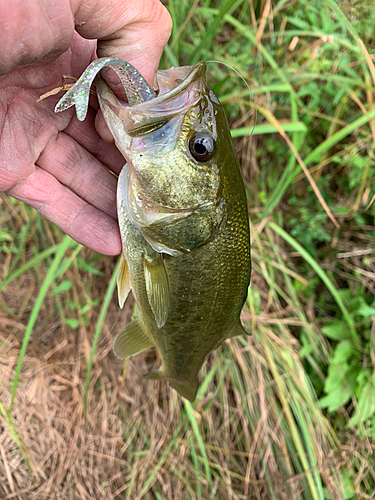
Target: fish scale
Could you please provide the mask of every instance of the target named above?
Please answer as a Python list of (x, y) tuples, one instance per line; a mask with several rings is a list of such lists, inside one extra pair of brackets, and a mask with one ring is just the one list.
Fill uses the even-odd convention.
[[(144, 376), (149, 379), (166, 380), (184, 397), (193, 402), (197, 394), (199, 372), (208, 355), (226, 339), (246, 333), (239, 320), (250, 280), (250, 236), (245, 189), (223, 108), (205, 81), (205, 63), (200, 62), (191, 67), (173, 68), (160, 72), (160, 94), (152, 97), (148, 89), (133, 82), (142, 82), (140, 74), (132, 73), (133, 83), (139, 99), (127, 106), (116, 98), (102, 79), (95, 80), (101, 110), (117, 145), (127, 162), (119, 175), (117, 195), (118, 218), (123, 248), (118, 284), (119, 301), (122, 306), (131, 288), (138, 306), (138, 316), (115, 339), (113, 349), (118, 358), (128, 358), (155, 346), (161, 357), (161, 367), (156, 371)], [(89, 79), (84, 73), (63, 105), (77, 101), (82, 117), (82, 80), (85, 88), (92, 79), (92, 65)], [(94, 68), (97, 73), (110, 62), (98, 62)], [(195, 142), (201, 146), (196, 151)]]

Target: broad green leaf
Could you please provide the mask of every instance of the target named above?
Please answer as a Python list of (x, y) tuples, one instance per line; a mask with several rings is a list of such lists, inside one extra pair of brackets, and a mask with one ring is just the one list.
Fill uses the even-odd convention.
[(328, 338), (334, 340), (351, 340), (352, 336), (347, 326), (348, 325), (341, 321), (333, 321), (332, 323), (326, 326), (321, 329), (322, 333)]
[(56, 286), (52, 291), (52, 292), (54, 295), (59, 293), (66, 292), (70, 290), (72, 285), (72, 282), (68, 280), (63, 280), (60, 285)]
[(77, 329), (79, 326), (79, 320), (75, 318), (67, 318), (66, 317), (65, 322), (69, 327), (73, 329)]
[(375, 316), (375, 308), (368, 305), (365, 300), (361, 295), (350, 300), (349, 303), (350, 308), (353, 315), (357, 315), (362, 317), (363, 318), (369, 318), (373, 316)]
[(334, 350), (334, 354), (331, 361), (329, 362), (340, 364), (346, 363), (350, 357), (355, 351), (350, 343), (346, 341), (342, 341), (344, 342), (341, 342), (336, 346)]
[(338, 384), (337, 388), (324, 397), (319, 400), (319, 404), (321, 408), (327, 408), (328, 412), (333, 412), (345, 404), (349, 401), (352, 394), (350, 388), (343, 385)]
[(375, 371), (371, 377), (361, 391), (358, 400), (358, 406), (356, 411), (354, 415), (351, 419), (349, 424), (355, 426), (360, 422), (366, 422), (369, 418), (375, 414)]
[(349, 475), (349, 472), (345, 471), (344, 470), (341, 474), (342, 483), (344, 488), (343, 500), (349, 500), (353, 498), (357, 498), (353, 495), (355, 495), (355, 491), (353, 486), (353, 482)]

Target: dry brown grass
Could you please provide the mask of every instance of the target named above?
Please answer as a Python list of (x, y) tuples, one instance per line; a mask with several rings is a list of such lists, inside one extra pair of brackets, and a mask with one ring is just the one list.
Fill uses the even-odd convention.
[[(84, 407), (84, 382), (89, 354), (100, 307), (94, 300), (104, 297), (116, 260), (106, 257), (91, 263), (92, 254), (83, 248), (62, 277), (73, 284), (69, 291), (54, 296), (51, 289), (43, 304), (24, 359), (19, 384), (11, 416), (7, 412), (18, 358), (27, 323), (50, 262), (45, 260), (10, 283), (0, 294), (0, 500), (62, 499), (199, 500), (307, 500), (324, 497), (327, 492), (332, 500), (343, 500), (345, 482), (340, 474), (345, 473), (353, 482), (357, 499), (367, 499), (375, 480), (373, 466), (374, 444), (368, 439), (362, 439), (344, 426), (350, 417), (343, 407), (335, 415), (341, 435), (336, 435), (318, 407), (300, 357), (300, 333), (306, 335), (313, 350), (316, 374), (324, 380), (331, 345), (320, 332), (321, 318), (316, 315), (319, 306), (313, 300), (328, 291), (319, 282), (311, 296), (296, 293), (293, 282), (307, 288), (312, 274), (301, 276), (301, 260), (268, 226), (264, 218), (253, 230), (253, 254), (252, 297), (242, 317), (253, 329), (252, 337), (229, 341), (210, 356), (201, 374), (204, 387), (195, 406), (186, 405), (166, 383), (145, 381), (141, 376), (155, 360), (152, 353), (129, 362), (123, 375), (123, 365), (111, 352), (112, 339), (130, 319), (132, 303), (119, 315), (116, 296), (112, 301), (103, 327), (87, 395), (87, 412)], [(0, 251), (0, 279), (7, 275), (16, 257), (18, 269), (33, 256), (60, 241), (61, 234), (33, 211), (0, 195), (0, 234), (4, 228), (5, 242)], [(345, 256), (330, 254), (321, 264), (337, 278), (355, 280), (373, 294), (375, 265), (372, 252), (366, 264), (361, 257), (374, 241), (344, 219), (342, 237), (331, 244)], [(277, 153), (256, 155), (265, 143), (257, 136), (239, 142), (244, 176), (249, 188), (252, 210), (259, 215), (264, 202), (257, 202), (262, 179), (274, 176), (273, 164), (279, 166)], [(273, 28), (272, 2), (261, 0), (262, 17), (256, 21), (253, 10), (245, 26), (255, 25), (256, 40), (265, 44)], [(256, 104), (275, 114), (280, 104), (269, 91), (256, 96)], [(363, 197), (365, 206), (374, 200), (369, 189), (364, 188), (341, 202), (350, 209)], [(252, 125), (253, 110), (236, 97), (242, 114), (234, 126)], [(17, 237), (30, 221), (30, 227), (19, 253), (9, 252), (8, 236), (17, 249)], [(289, 60), (300, 57), (299, 68), (304, 68), (304, 53), (313, 48), (308, 45), (294, 51), (283, 50)], [(223, 31), (218, 30), (216, 41), (224, 44), (234, 38), (235, 29), (227, 24)], [(346, 120), (325, 115), (319, 110), (310, 114), (345, 127)], [(324, 158), (321, 163), (311, 167), (311, 173), (319, 177), (330, 159)], [(78, 257), (103, 273), (98, 277), (78, 264)], [(69, 302), (89, 306), (83, 318), (79, 311), (69, 308)], [(65, 324), (64, 317), (79, 320), (79, 327), (73, 330)], [(253, 52), (262, 72), (266, 65), (260, 53)], [(286, 18), (276, 45), (282, 50)], [(248, 77), (252, 88), (260, 83), (250, 71)], [(314, 481), (326, 488), (313, 496)], [(306, 183), (298, 182), (299, 195), (306, 191)], [(287, 213), (288, 206), (281, 206), (281, 214)], [(198, 29), (200, 20), (195, 18), (194, 27)], [(192, 10), (200, 4), (191, 2)], [(279, 173), (286, 167), (282, 161)]]
[[(73, 314), (79, 319), (79, 312), (68, 309), (71, 301), (81, 304), (103, 297), (115, 265), (115, 259), (103, 257), (92, 265), (103, 274), (98, 276), (81, 269), (76, 257), (63, 277), (73, 284), (68, 292), (56, 295), (48, 293), (26, 352), (11, 418), (7, 413), (15, 370), (27, 322), (46, 271), (45, 263), (29, 270), (6, 286), (0, 296), (0, 416), (0, 496), (1, 500), (62, 499), (208, 499), (290, 500), (310, 498), (308, 478), (316, 469), (334, 500), (341, 500), (343, 491), (338, 479), (342, 465), (350, 466), (355, 454), (358, 492), (369, 470), (367, 458), (373, 451), (368, 441), (366, 450), (350, 433), (341, 448), (332, 430), (317, 408), (298, 355), (299, 344), (290, 332), (292, 328), (301, 327), (313, 340), (319, 333), (311, 304), (301, 304), (288, 285), (288, 278), (294, 278), (306, 285), (288, 254), (283, 251), (278, 240), (263, 222), (253, 229), (253, 262), (252, 290), (260, 297), (259, 309), (245, 309), (242, 320), (253, 325), (253, 336), (229, 341), (209, 357), (201, 377), (209, 381), (188, 416), (186, 405), (167, 384), (145, 381), (142, 376), (156, 360), (152, 352), (128, 363), (123, 375), (123, 365), (111, 352), (112, 337), (130, 320), (132, 300), (119, 315), (117, 297), (113, 297), (101, 335), (88, 390), (86, 415), (84, 408), (84, 380), (100, 304), (92, 306), (87, 313), (87, 320), (74, 330), (64, 324), (63, 318)], [(2, 196), (3, 215), (7, 227), (20, 230), (28, 218), (42, 231), (31, 230), (24, 243), (18, 266), (22, 266), (36, 251), (59, 241), (60, 233), (29, 209)], [(303, 437), (303, 425), (307, 425), (316, 466), (312, 469), (302, 467), (293, 432)], [(7, 274), (12, 261), (4, 251), (0, 261), (0, 276)], [(90, 262), (91, 252), (82, 248), (80, 254), (84, 262)], [(196, 423), (204, 448), (203, 453), (191, 419)], [(317, 348), (324, 359), (329, 353), (321, 343)], [(307, 417), (298, 416), (297, 405)], [(270, 276), (271, 268), (278, 276)], [(302, 455), (309, 456), (306, 448)]]

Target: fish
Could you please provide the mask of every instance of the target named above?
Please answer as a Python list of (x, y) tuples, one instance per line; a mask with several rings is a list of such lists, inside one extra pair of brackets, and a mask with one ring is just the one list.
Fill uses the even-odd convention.
[[(182, 397), (194, 402), (199, 385), (199, 372), (207, 357), (227, 339), (248, 333), (240, 323), (240, 313), (245, 302), (250, 281), (250, 231), (245, 188), (224, 110), (218, 99), (206, 82), (206, 65), (203, 60), (194, 65), (157, 71), (158, 90), (151, 88), (139, 72), (127, 62), (117, 58), (103, 58), (93, 62), (56, 106), (58, 112), (75, 104), (78, 118), (83, 120), (87, 112), (89, 88), (94, 80), (101, 110), (118, 148), (126, 161), (118, 179), (117, 196), (118, 219), (123, 248), (117, 283), (119, 303), (122, 308), (131, 289), (137, 305), (138, 315), (114, 338), (113, 351), (120, 359), (128, 359), (154, 346), (162, 359), (160, 368), (145, 375), (145, 379), (167, 381)], [(128, 98), (128, 104), (116, 97), (99, 73), (104, 66), (114, 69), (120, 78)]]

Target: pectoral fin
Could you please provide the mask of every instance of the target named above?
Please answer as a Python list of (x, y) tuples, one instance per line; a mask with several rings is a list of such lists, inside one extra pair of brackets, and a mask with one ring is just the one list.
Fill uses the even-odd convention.
[(166, 321), (168, 313), (169, 301), (169, 286), (168, 279), (162, 256), (158, 254), (153, 258), (151, 259), (145, 256), (144, 261), (144, 271), (146, 288), (148, 299), (156, 321), (158, 328), (162, 328)]
[(120, 265), (117, 277), (117, 286), (120, 309), (121, 307), (122, 309), (126, 299), (131, 288), (130, 276), (128, 266), (123, 254), (122, 253)]
[(156, 219), (147, 225), (146, 224), (139, 227), (141, 233), (144, 237), (157, 252), (160, 247), (162, 252), (175, 256), (188, 253), (194, 249), (206, 243), (217, 233), (219, 224), (217, 210), (213, 204), (207, 203), (208, 204), (193, 208), (189, 211), (182, 211), (178, 214), (172, 214), (159, 219)]
[(139, 320), (135, 319), (127, 325), (123, 331), (116, 336), (113, 345), (114, 354), (121, 359), (126, 359), (154, 346), (152, 342), (145, 333)]

